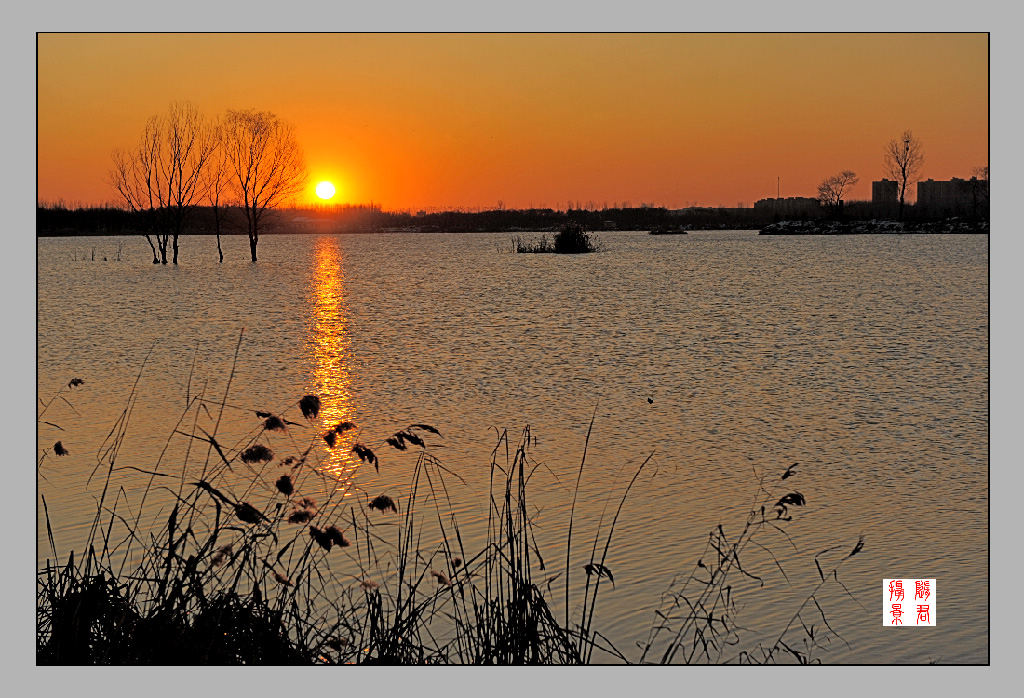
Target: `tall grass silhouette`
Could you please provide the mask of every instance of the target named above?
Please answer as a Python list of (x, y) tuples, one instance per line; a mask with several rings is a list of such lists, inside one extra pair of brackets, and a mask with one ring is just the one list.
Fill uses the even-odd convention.
[[(770, 549), (769, 535), (788, 537), (783, 526), (808, 502), (790, 486), (773, 493), (763, 474), (745, 526), (729, 538), (721, 525), (710, 533), (706, 551), (688, 576), (669, 586), (638, 656), (629, 657), (594, 626), (599, 593), (616, 583), (609, 561), (617, 523), (630, 491), (652, 461), (650, 456), (637, 465), (631, 480), (609, 502), (615, 514), (599, 523), (590, 544), (577, 544), (576, 494), (585, 475), (592, 420), (579, 465), (562, 556), (539, 549), (529, 502), (530, 481), (541, 465), (530, 458), (531, 427), (514, 438), (501, 430), (489, 461), (486, 528), (480, 544), (468, 549), (449, 494), (461, 477), (433, 455), (431, 448), (442, 435), (434, 425), (412, 424), (376, 441), (365, 439), (351, 447), (357, 459), (376, 468), (412, 461), (408, 494), (369, 492), (318, 467), (325, 438), (314, 423), (320, 398), (310, 394), (271, 415), (290, 428), (286, 433), (261, 410), (247, 410), (227, 403), (234, 368), (220, 399), (191, 394), (169, 437), (187, 440), (186, 462), (176, 470), (159, 461), (150, 468), (129, 467), (147, 477), (145, 486), (131, 497), (118, 478), (127, 467), (117, 465), (136, 398), (138, 379), (99, 452), (92, 477), (102, 474), (96, 512), (83, 547), (59, 562), (47, 501), (40, 494), (50, 553), (37, 583), (37, 662), (47, 664), (588, 664), (598, 661), (654, 663), (817, 661), (836, 634), (818, 600), (819, 589), (839, 582), (838, 567), (863, 549), (863, 541), (826, 573), (814, 557), (820, 580), (773, 642), (744, 645), (736, 615), (735, 577), (759, 579), (742, 561), (753, 547), (767, 552), (784, 578), (786, 574)], [(218, 431), (226, 407), (256, 413), (252, 431), (231, 445)], [(549, 604), (554, 580), (564, 586), (563, 608), (557, 613)], [(189, 461), (192, 446), (205, 448), (205, 456)], [(356, 427), (347, 421), (328, 433), (337, 434)], [(214, 423), (209, 431), (201, 427), (200, 413)], [(277, 434), (273, 451), (266, 441), (270, 432)], [(340, 441), (327, 441), (328, 448), (345, 448)]]

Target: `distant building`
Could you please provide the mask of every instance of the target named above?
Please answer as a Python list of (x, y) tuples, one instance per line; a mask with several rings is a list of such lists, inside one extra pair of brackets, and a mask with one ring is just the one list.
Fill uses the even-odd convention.
[(884, 178), (881, 181), (872, 181), (872, 198), (871, 200), (873, 204), (886, 204), (898, 202), (898, 182)]
[(809, 197), (788, 197), (784, 198), (769, 198), (758, 200), (754, 205), (755, 211), (781, 216), (799, 216), (814, 215), (820, 212), (821, 206), (818, 199)]
[(941, 215), (945, 216), (975, 214), (979, 213), (982, 207), (987, 206), (989, 193), (989, 182), (973, 177), (969, 180), (956, 178), (946, 181), (939, 181), (931, 179), (918, 182), (916, 207), (928, 215)]

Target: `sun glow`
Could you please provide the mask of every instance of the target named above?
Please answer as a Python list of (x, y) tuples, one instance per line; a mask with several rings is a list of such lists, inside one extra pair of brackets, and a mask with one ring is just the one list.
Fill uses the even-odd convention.
[(336, 190), (334, 185), (328, 181), (321, 181), (316, 186), (316, 193), (319, 198), (325, 200), (329, 200), (334, 197)]

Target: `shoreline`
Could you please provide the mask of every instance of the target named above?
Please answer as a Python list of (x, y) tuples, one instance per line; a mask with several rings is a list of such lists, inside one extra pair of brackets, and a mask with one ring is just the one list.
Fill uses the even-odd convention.
[(913, 234), (917, 235), (970, 234), (989, 235), (989, 222), (985, 220), (974, 221), (957, 218), (951, 218), (940, 221), (920, 222), (904, 222), (889, 220), (847, 221), (781, 221), (768, 225), (760, 230), (759, 235), (854, 235), (877, 234)]

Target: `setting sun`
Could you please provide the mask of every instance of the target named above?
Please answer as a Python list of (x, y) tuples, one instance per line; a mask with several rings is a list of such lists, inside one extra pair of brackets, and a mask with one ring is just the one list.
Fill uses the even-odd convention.
[(328, 181), (320, 181), (316, 187), (316, 193), (318, 197), (324, 200), (330, 200), (335, 194), (336, 190), (334, 185)]

